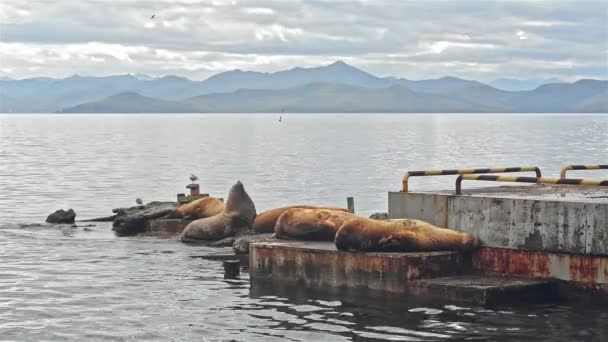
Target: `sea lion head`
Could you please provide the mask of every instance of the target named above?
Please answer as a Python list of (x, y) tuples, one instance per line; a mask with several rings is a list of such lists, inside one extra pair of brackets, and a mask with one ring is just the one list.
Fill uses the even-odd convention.
[(238, 181), (231, 187), (226, 203), (224, 211), (232, 217), (238, 217), (239, 221), (245, 221), (248, 225), (252, 225), (256, 216), (256, 210), (253, 202), (245, 190), (242, 182)]

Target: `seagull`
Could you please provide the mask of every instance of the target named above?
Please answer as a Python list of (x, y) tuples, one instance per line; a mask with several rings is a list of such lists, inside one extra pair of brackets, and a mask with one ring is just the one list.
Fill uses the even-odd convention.
[(193, 183), (194, 182), (198, 180), (198, 177), (196, 175), (192, 174), (190, 175), (190, 179)]
[(149, 18), (151, 19), (155, 19), (155, 14), (154, 14)]
[(141, 198), (137, 198), (136, 201), (136, 202), (138, 205), (142, 205), (143, 204), (143, 200), (142, 202)]

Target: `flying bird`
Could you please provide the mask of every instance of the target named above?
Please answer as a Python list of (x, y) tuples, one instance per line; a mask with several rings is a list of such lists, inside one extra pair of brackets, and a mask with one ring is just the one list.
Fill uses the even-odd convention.
[(136, 201), (136, 202), (138, 205), (142, 205), (143, 204), (143, 200), (142, 202), (141, 198), (137, 198)]
[(193, 183), (194, 182), (198, 180), (198, 177), (196, 175), (192, 174), (190, 175), (190, 179)]
[(151, 19), (155, 19), (155, 14), (154, 14), (149, 18)]

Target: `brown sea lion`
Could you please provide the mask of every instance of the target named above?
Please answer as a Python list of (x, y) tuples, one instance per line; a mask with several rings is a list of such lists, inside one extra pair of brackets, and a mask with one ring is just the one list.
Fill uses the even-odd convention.
[(224, 210), (224, 203), (218, 199), (213, 197), (206, 197), (204, 198), (198, 199), (188, 203), (185, 203), (175, 210), (175, 217), (182, 218), (186, 217), (199, 218), (197, 219), (204, 218), (214, 216), (220, 213)]
[(333, 241), (337, 230), (346, 222), (359, 217), (347, 211), (339, 211), (327, 209), (318, 209), (292, 208), (284, 211), (279, 217), (275, 226), (275, 237), (281, 239), (288, 239), (314, 241)]
[(274, 233), (274, 228), (279, 217), (284, 212), (289, 209), (297, 208), (314, 209), (325, 209), (337, 211), (348, 212), (348, 210), (343, 208), (324, 207), (320, 207), (307, 205), (298, 205), (294, 206), (283, 207), (277, 208), (263, 212), (257, 215), (253, 225), (253, 230), (258, 233)]
[(382, 221), (364, 218), (359, 218), (347, 222), (341, 226), (336, 235), (335, 240), (336, 247), (340, 250), (359, 251), (388, 251), (411, 252), (451, 250), (468, 251), (479, 247), (479, 240), (468, 234), (448, 229), (436, 227), (424, 221), (405, 219), (398, 219)]
[(245, 190), (241, 182), (239, 181), (231, 188), (223, 211), (217, 215), (196, 220), (187, 225), (182, 234), (180, 239), (184, 242), (189, 242), (201, 240), (219, 240), (243, 231), (247, 231), (252, 225), (256, 215), (255, 205)]

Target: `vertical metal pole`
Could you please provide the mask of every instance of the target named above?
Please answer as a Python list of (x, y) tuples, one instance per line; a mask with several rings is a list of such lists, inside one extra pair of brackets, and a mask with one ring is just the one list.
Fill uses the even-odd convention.
[(354, 198), (352, 197), (347, 197), (347, 209), (352, 213), (356, 212), (355, 211), (354, 202)]
[(224, 274), (224, 278), (236, 278), (239, 276), (240, 272), (240, 261), (238, 260), (227, 260), (223, 262), (223, 264), (225, 273)]

